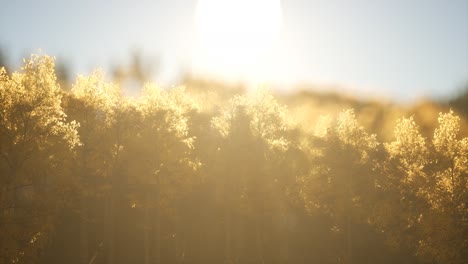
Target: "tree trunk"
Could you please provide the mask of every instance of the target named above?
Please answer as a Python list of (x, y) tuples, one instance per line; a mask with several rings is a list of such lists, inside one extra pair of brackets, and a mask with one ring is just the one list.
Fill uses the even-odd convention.
[(80, 206), (81, 208), (80, 237), (80, 249), (81, 263), (86, 264), (87, 264), (89, 260), (88, 243), (88, 235), (87, 208), (86, 197), (84, 196), (82, 197), (81, 198), (81, 202)]
[(161, 222), (161, 207), (160, 194), (161, 188), (160, 184), (161, 184), (159, 171), (156, 176), (156, 207), (157, 211), (156, 214), (156, 226), (155, 230), (156, 234), (156, 248), (155, 252), (156, 256), (156, 263), (159, 264), (161, 263), (161, 236), (160, 232)]
[(348, 177), (348, 181), (347, 185), (348, 196), (346, 200), (347, 205), (346, 208), (346, 235), (347, 259), (346, 263), (348, 264), (352, 264), (353, 262), (352, 241), (352, 223), (351, 225), (352, 217), (352, 198), (353, 194), (352, 185), (353, 175), (349, 173)]
[(264, 264), (263, 247), (262, 225), (265, 218), (264, 215), (265, 207), (264, 203), (265, 199), (264, 191), (260, 188), (258, 197), (259, 199), (257, 202), (258, 206), (257, 210), (256, 225), (255, 229), (256, 231), (256, 236), (257, 252), (259, 260), (261, 264)]
[(227, 264), (231, 264), (232, 262), (231, 249), (231, 214), (230, 210), (229, 205), (224, 205), (226, 206), (225, 211), (225, 263)]
[(108, 254), (107, 263), (110, 264), (114, 264), (115, 262), (115, 239), (116, 241), (115, 234), (115, 186), (113, 186), (111, 192), (110, 198), (109, 200), (109, 204), (107, 224), (107, 230), (108, 250)]
[(256, 236), (257, 252), (259, 260), (261, 264), (264, 264), (263, 249), (263, 239), (261, 229), (260, 217), (257, 217), (256, 224)]
[(144, 264), (150, 264), (151, 259), (150, 254), (150, 231), (149, 233), (150, 227), (150, 206), (149, 208), (150, 200), (150, 190), (146, 189), (146, 200), (144, 218), (143, 233), (144, 231)]
[(352, 264), (353, 263), (352, 248), (352, 234), (351, 223), (351, 219), (350, 212), (348, 212), (347, 217), (346, 229), (347, 231), (347, 239), (346, 237), (347, 243), (347, 257), (348, 261), (347, 262), (348, 264)]

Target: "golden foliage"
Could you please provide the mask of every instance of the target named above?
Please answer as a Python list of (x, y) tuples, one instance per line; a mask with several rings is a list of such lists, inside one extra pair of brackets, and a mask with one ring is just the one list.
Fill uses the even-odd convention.
[[(439, 263), (461, 263), (466, 256), (463, 251), (467, 244), (468, 194), (468, 138), (462, 138), (466, 121), (451, 111), (439, 114), (438, 125), (421, 123), (417, 115), (396, 120), (393, 140), (386, 142), (387, 130), (404, 111), (392, 106), (386, 111), (373, 103), (338, 112), (336, 107), (351, 106), (350, 100), (339, 103), (336, 97), (330, 97), (334, 107), (324, 107), (320, 99), (303, 96), (299, 99), (304, 105), (291, 111), (270, 93), (262, 89), (253, 94), (211, 89), (209, 98), (218, 98), (222, 102), (206, 102), (201, 92), (179, 87), (167, 90), (149, 83), (144, 85), (142, 95), (134, 99), (124, 96), (119, 85), (107, 81), (102, 71), (95, 71), (89, 76), (79, 76), (69, 92), (61, 90), (55, 77), (53, 57), (32, 55), (19, 72), (8, 75), (4, 67), (0, 70), (0, 259), (12, 263), (35, 263), (45, 245), (52, 240), (50, 234), (58, 223), (58, 214), (71, 211), (80, 216), (73, 220), (84, 230), (89, 226), (106, 231), (98, 234), (85, 233), (95, 240), (114, 241), (125, 237), (115, 231), (117, 227), (146, 235), (144, 239), (132, 240), (136, 247), (147, 246), (145, 259), (152, 255), (149, 244), (155, 243), (158, 254), (162, 248), (170, 248), (179, 260), (185, 256), (181, 245), (214, 257), (210, 258), (200, 253), (200, 263), (259, 259), (271, 262), (291, 263), (308, 261), (320, 263), (357, 262), (368, 256), (375, 260), (383, 259), (378, 254), (360, 249), (385, 242), (401, 249), (405, 258), (406, 250), (422, 261), (429, 260)], [(110, 258), (121, 254), (110, 241), (107, 254)], [(394, 252), (383, 246), (379, 250), (390, 257)], [(311, 254), (308, 245), (323, 242), (325, 246), (318, 245)], [(218, 246), (215, 251), (200, 246), (208, 243)], [(323, 111), (330, 113), (312, 122)], [(426, 128), (435, 128), (431, 139)], [(87, 261), (87, 252), (76, 254)], [(82, 243), (91, 241), (83, 235)], [(196, 236), (191, 229), (200, 229)], [(392, 119), (391, 123), (378, 119)], [(437, 109), (431, 104), (431, 113)], [(425, 123), (431, 116), (424, 116)]]

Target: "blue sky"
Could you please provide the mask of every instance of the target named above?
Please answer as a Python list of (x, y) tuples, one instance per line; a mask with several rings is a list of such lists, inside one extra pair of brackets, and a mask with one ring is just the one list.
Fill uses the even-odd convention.
[[(264, 65), (263, 75), (268, 82), (284, 88), (306, 83), (339, 87), (347, 92), (382, 95), (401, 100), (410, 100), (422, 96), (447, 96), (468, 83), (468, 0), (352, 0), (282, 0), (283, 30), (273, 58)], [(150, 60), (158, 58), (161, 63), (157, 81), (167, 84), (177, 84), (178, 73), (190, 69), (195, 31), (194, 20), (196, 0), (173, 0), (61, 1), (55, 0), (30, 1), (18, 0), (14, 1), (0, 0), (0, 45), (11, 64), (18, 65), (24, 55), (42, 49), (43, 53), (54, 55), (70, 64), (72, 72), (87, 74), (97, 67), (102, 67), (107, 70), (115, 63), (125, 63), (132, 51), (139, 50)]]

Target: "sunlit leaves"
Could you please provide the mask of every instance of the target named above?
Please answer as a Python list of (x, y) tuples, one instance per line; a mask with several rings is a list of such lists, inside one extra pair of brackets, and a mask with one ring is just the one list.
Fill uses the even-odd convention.
[[(367, 188), (373, 185), (374, 177), (371, 173), (373, 168), (371, 155), (375, 153), (379, 144), (376, 139), (376, 135), (369, 135), (357, 121), (353, 110), (345, 110), (334, 120), (329, 117), (322, 117), (317, 124), (311, 146), (311, 162), (313, 165), (309, 174), (303, 179), (305, 183), (304, 188), (302, 192), (305, 197), (306, 203), (311, 205), (311, 210), (315, 207), (328, 207), (328, 210), (336, 210), (334, 214), (338, 213), (343, 214), (343, 205), (350, 202), (356, 205), (361, 200), (360, 196), (364, 194), (362, 188)], [(323, 202), (317, 202), (323, 199)], [(335, 195), (338, 197), (331, 197)]]
[(272, 148), (287, 150), (289, 143), (285, 136), (290, 127), (290, 121), (288, 117), (288, 112), (286, 107), (279, 104), (272, 95), (265, 91), (261, 90), (251, 97), (243, 96), (236, 96), (230, 100), (229, 106), (223, 109), (221, 115), (212, 119), (212, 124), (224, 138), (241, 128), (237, 127), (244, 122), (247, 129), (252, 136), (264, 141)]
[[(2, 185), (0, 200), (0, 233), (4, 234), (1, 239), (0, 246), (0, 257), (10, 259), (19, 263), (30, 263), (35, 261), (38, 250), (44, 246), (52, 227), (51, 222), (60, 202), (49, 204), (54, 199), (60, 201), (59, 194), (54, 185), (58, 185), (62, 182), (60, 172), (65, 174), (63, 170), (63, 161), (80, 142), (77, 130), (79, 124), (75, 121), (69, 122), (62, 106), (62, 92), (56, 81), (54, 70), (54, 59), (47, 56), (32, 55), (29, 60), (25, 60), (20, 72), (16, 72), (8, 76), (3, 68), (0, 72), (0, 181)], [(62, 155), (60, 162), (52, 153)]]
[(458, 150), (461, 146), (459, 141), (457, 139), (458, 133), (460, 129), (460, 118), (454, 115), (452, 110), (448, 113), (444, 114), (445, 113), (440, 113), (438, 118), (439, 126), (434, 132), (434, 136), (433, 143), (437, 151), (441, 152), (445, 152), (445, 155), (452, 156), (456, 153), (453, 153)]
[[(155, 85), (147, 84), (144, 88), (144, 93), (142, 98), (141, 109), (145, 118), (148, 120), (159, 120), (165, 123), (153, 123), (152, 125), (154, 129), (159, 131), (163, 129), (167, 130), (169, 133), (173, 133), (180, 137), (187, 136), (188, 128), (188, 120), (187, 113), (196, 109), (194, 105), (189, 98), (184, 92), (184, 88), (181, 87), (167, 91), (161, 89)], [(160, 126), (164, 124), (166, 126)]]
[(425, 140), (421, 135), (415, 122), (412, 117), (398, 120), (394, 131), (395, 135), (395, 141), (385, 145), (392, 159), (396, 159), (402, 167), (403, 171), (406, 175), (404, 179), (412, 180), (414, 175), (420, 174), (424, 166), (428, 162), (427, 157), (428, 152)]
[[(146, 182), (157, 183), (157, 188), (162, 188), (161, 192), (167, 199), (173, 199), (175, 194), (183, 188), (191, 181), (191, 177), (185, 177), (191, 170), (195, 170), (199, 167), (199, 163), (195, 158), (191, 157), (191, 151), (194, 147), (195, 136), (190, 135), (189, 126), (189, 119), (191, 114), (197, 111), (197, 107), (185, 91), (184, 87), (180, 87), (168, 90), (164, 90), (152, 84), (145, 84), (142, 97), (137, 99), (137, 108), (141, 115), (141, 122), (134, 142), (139, 148), (140, 153), (145, 155), (146, 164), (145, 164), (143, 176)], [(171, 183), (178, 183), (175, 187)]]
[(25, 62), (21, 72), (15, 72), (10, 79), (3, 69), (0, 74), (0, 101), (2, 102), (1, 109), (2, 114), (0, 122), (3, 130), (16, 144), (22, 141), (29, 140), (32, 136), (37, 140), (44, 139), (51, 134), (61, 136), (67, 140), (71, 147), (75, 146), (79, 141), (76, 133), (74, 133), (78, 124), (65, 122), (66, 116), (61, 107), (61, 93), (60, 88), (56, 82), (56, 77), (54, 71), (54, 60), (47, 56), (42, 56), (32, 55), (31, 59)]
[[(467, 229), (466, 224), (468, 213), (466, 205), (467, 193), (467, 165), (466, 138), (459, 140), (460, 119), (451, 112), (447, 113), (440, 113), (438, 119), (439, 127), (435, 129), (433, 137), (431, 141), (425, 139), (419, 132), (413, 118), (399, 120), (395, 130), (395, 141), (386, 145), (389, 156), (386, 172), (390, 178), (401, 180), (388, 186), (392, 190), (402, 196), (398, 211), (407, 215), (408, 228), (403, 228), (388, 230), (390, 234), (395, 231), (400, 240), (404, 238), (403, 233), (412, 230), (415, 235), (406, 238), (415, 248), (417, 254), (425, 258), (434, 259), (442, 263), (457, 263), (463, 258), (460, 253), (463, 247), (466, 247), (467, 241), (460, 232)], [(391, 218), (382, 221), (392, 222)], [(435, 227), (444, 226), (443, 230)]]
[(359, 125), (357, 121), (353, 110), (347, 110), (340, 113), (337, 120), (336, 133), (340, 141), (348, 145), (352, 146), (356, 148), (361, 149), (361, 158), (367, 158), (367, 154), (369, 150), (375, 149), (379, 143), (378, 143), (376, 139), (376, 135), (370, 135), (365, 131), (363, 127)]
[(78, 76), (76, 83), (72, 87), (71, 91), (73, 96), (84, 103), (87, 108), (92, 108), (98, 115), (100, 111), (104, 118), (105, 122), (109, 123), (112, 122), (112, 118), (115, 114), (120, 100), (120, 90), (118, 86), (112, 83), (105, 81), (103, 72), (99, 70), (93, 72), (91, 76)]
[[(435, 130), (433, 140), (434, 150), (435, 148), (434, 154), (438, 154), (433, 162), (441, 169), (434, 174), (437, 180), (437, 186), (441, 192), (445, 193), (444, 198), (448, 196), (453, 200), (458, 201), (462, 197), (460, 196), (467, 188), (468, 160), (468, 138), (458, 139), (460, 126), (460, 118), (454, 115), (452, 111), (445, 114), (441, 113), (438, 119), (439, 123), (439, 127)], [(437, 190), (431, 190), (435, 192)]]
[[(206, 103), (182, 87), (164, 89), (152, 84), (145, 84), (141, 96), (132, 98), (123, 96), (119, 86), (106, 79), (102, 71), (96, 71), (89, 76), (79, 76), (70, 91), (62, 91), (56, 82), (53, 59), (46, 56), (31, 56), (20, 72), (9, 74), (0, 68), (0, 242), (0, 256), (14, 263), (34, 262), (56, 224), (55, 215), (63, 208), (72, 208), (82, 223), (106, 228), (105, 238), (93, 233), (93, 239), (120, 239), (115, 226), (121, 217), (135, 225), (132, 229), (121, 224), (120, 228), (156, 233), (155, 223), (165, 226), (147, 241), (162, 239), (163, 247), (191, 243), (191, 248), (208, 234), (213, 244), (223, 244), (224, 250), (242, 262), (241, 254), (250, 254), (256, 258), (282, 243), (286, 244), (303, 231), (314, 230), (331, 243), (328, 262), (347, 262), (353, 255), (353, 246), (346, 246), (348, 240), (370, 245), (384, 236), (391, 246), (409, 249), (421, 259), (441, 263), (460, 263), (464, 256), (462, 252), (468, 243), (466, 236), (468, 213), (467, 205), (468, 139), (462, 138), (465, 121), (451, 112), (441, 113), (432, 137), (427, 131), (427, 126), (416, 117), (398, 119), (394, 132), (394, 139), (382, 144), (361, 125), (363, 111), (344, 110), (336, 116), (328, 115), (305, 127), (317, 127), (312, 131), (301, 130), (290, 120), (295, 117), (270, 93), (263, 90), (254, 93), (233, 96), (230, 101), (199, 108)], [(299, 259), (283, 253), (269, 252), (270, 260), (280, 256), (286, 260)], [(212, 98), (226, 98), (239, 92), (215, 91), (221, 95)], [(197, 239), (189, 230), (193, 226), (201, 230)], [(303, 120), (313, 120), (309, 107)], [(186, 253), (177, 248), (176, 259)], [(288, 246), (282, 248), (301, 253)], [(138, 219), (144, 212), (146, 220)]]

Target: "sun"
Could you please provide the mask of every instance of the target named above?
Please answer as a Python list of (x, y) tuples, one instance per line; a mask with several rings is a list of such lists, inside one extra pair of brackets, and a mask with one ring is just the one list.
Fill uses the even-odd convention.
[(217, 71), (229, 72), (234, 74), (257, 62), (266, 56), (279, 36), (282, 25), (282, 13), (280, 0), (199, 0), (196, 9), (195, 19), (196, 35), (196, 41), (194, 66), (199, 69), (211, 69)]

